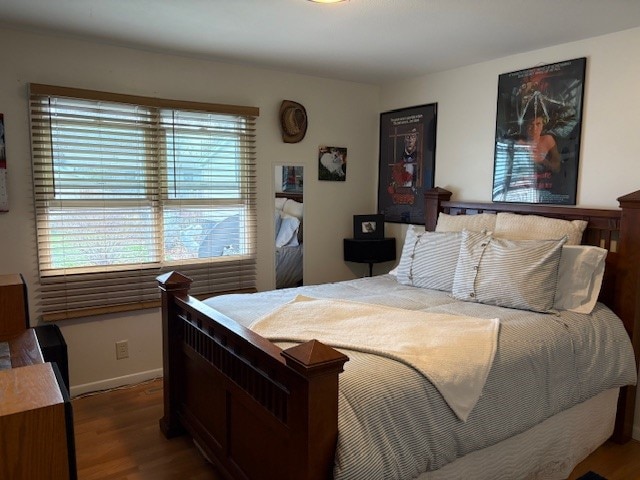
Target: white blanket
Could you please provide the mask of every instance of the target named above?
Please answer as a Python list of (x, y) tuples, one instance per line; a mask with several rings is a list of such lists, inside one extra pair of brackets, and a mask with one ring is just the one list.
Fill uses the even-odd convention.
[(499, 324), (498, 318), (488, 319), (415, 311), (343, 300), (319, 299), (298, 295), (291, 301), (253, 323), (250, 328), (262, 336), (275, 341), (293, 341), (302, 342), (315, 339), (334, 347), (357, 350), (390, 357), (408, 364), (420, 372), (434, 384), (450, 407), (461, 420), (465, 421), (480, 397), (496, 352)]

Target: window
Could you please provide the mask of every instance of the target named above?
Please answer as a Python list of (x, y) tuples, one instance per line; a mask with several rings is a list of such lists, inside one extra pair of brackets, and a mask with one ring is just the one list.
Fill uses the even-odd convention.
[(255, 182), (254, 127), (257, 108), (170, 101), (32, 84), (30, 93), (33, 172), (41, 306), (43, 317), (49, 320), (153, 306), (158, 302), (156, 276), (166, 271), (177, 270), (193, 279), (192, 293), (202, 294), (255, 288)]

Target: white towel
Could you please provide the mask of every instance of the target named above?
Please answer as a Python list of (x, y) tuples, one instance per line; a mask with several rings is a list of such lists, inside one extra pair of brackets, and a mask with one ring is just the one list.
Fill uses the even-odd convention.
[(334, 347), (357, 350), (385, 356), (401, 361), (415, 368), (431, 381), (457, 416), (465, 422), (480, 397), (496, 352), (499, 324), (498, 318), (488, 319), (415, 311), (343, 300), (319, 299), (298, 295), (296, 298), (253, 323), (251, 329), (263, 336), (275, 341), (291, 341), (302, 342), (315, 339)]

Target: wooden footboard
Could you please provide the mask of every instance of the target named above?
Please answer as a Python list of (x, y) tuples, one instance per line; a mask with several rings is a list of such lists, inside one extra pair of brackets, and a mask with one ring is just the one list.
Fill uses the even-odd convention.
[(160, 421), (161, 430), (168, 438), (188, 431), (207, 456), (227, 479), (284, 479), (299, 480), (326, 479), (331, 477), (337, 438), (338, 392), (338, 376), (349, 357), (315, 340), (284, 350), (188, 295), (191, 280), (174, 271), (158, 277), (162, 298), (162, 311), (164, 386), (164, 416)]

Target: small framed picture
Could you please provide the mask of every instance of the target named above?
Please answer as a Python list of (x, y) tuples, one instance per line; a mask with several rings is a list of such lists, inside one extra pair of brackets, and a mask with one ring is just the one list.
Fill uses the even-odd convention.
[(347, 148), (343, 147), (325, 146), (320, 146), (319, 151), (318, 162), (319, 174), (318, 179), (328, 181), (346, 181), (347, 159)]
[(354, 239), (380, 239), (384, 238), (384, 215), (380, 214), (374, 214), (370, 215), (354, 215)]

